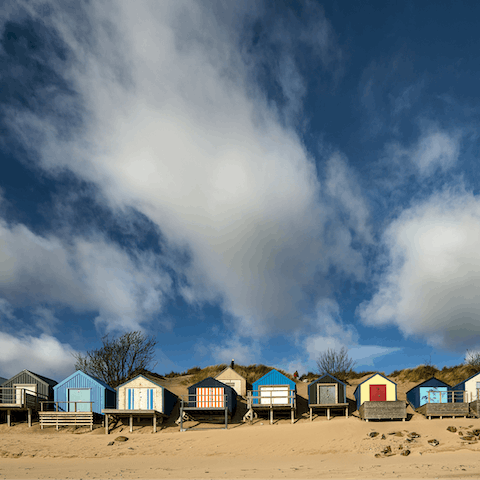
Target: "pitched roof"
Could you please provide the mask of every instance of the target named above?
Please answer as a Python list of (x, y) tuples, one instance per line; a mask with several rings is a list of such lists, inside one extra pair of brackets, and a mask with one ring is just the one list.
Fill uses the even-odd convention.
[(346, 384), (338, 379), (332, 375), (327, 373), (324, 373), (318, 378), (310, 383), (309, 386), (314, 384), (318, 382), (320, 380), (327, 376), (331, 378), (337, 382), (343, 384), (345, 387), (346, 385)]
[(80, 374), (89, 378), (94, 381), (98, 383), (105, 388), (109, 389), (110, 391), (114, 392), (115, 390), (107, 384), (107, 383), (100, 379), (80, 370), (77, 370), (69, 376), (63, 380), (54, 387), (54, 389), (56, 389), (60, 386), (68, 381), (75, 376)]
[(375, 373), (357, 385), (356, 390), (355, 388), (354, 394), (356, 393), (358, 389), (361, 385), (369, 380), (375, 376), (378, 375), (382, 377), (389, 382), (395, 384), (393, 385), (397, 385), (397, 384), (380, 373)]
[(139, 374), (134, 377), (124, 382), (116, 387), (116, 389), (118, 389), (129, 383), (139, 377), (142, 377), (160, 387), (165, 388), (164, 386), (159, 383), (158, 379), (151, 377), (147, 375), (141, 374)]
[(408, 393), (412, 390), (419, 387), (428, 382), (432, 380), (435, 380), (441, 383), (445, 386), (451, 388), (451, 386), (445, 382), (444, 382), (440, 380), (434, 376), (433, 376), (428, 379), (416, 385), (407, 391), (406, 393)]
[(215, 380), (216, 379), (221, 375), (228, 371), (229, 370), (235, 374), (235, 377), (239, 377), (241, 379), (246, 380), (245, 377), (244, 377), (237, 372), (229, 366), (228, 366), (218, 374), (215, 376)]
[(464, 380), (456, 384), (455, 387), (461, 384), (462, 383), (466, 382), (478, 375), (480, 374), (480, 372), (476, 372), (476, 373)]

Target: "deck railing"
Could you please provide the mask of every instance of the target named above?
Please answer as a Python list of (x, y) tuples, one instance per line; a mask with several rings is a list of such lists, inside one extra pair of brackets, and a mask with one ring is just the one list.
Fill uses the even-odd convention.
[(267, 406), (271, 407), (278, 406), (291, 406), (296, 409), (296, 394), (295, 390), (289, 390), (288, 394), (286, 394), (282, 391), (251, 390), (247, 392), (247, 405), (249, 409), (253, 406)]
[(427, 403), (462, 403), (468, 401), (468, 394), (464, 391), (440, 391), (432, 390), (428, 392), (427, 399)]
[[(48, 410), (48, 405), (52, 405), (55, 407), (53, 411), (57, 412), (68, 412), (72, 413), (81, 412), (85, 412), (85, 410), (79, 410), (78, 411), (77, 404), (89, 404), (89, 410), (86, 410), (88, 412), (92, 412), (94, 402), (88, 401), (40, 401), (41, 411), (51, 411), (53, 410)], [(59, 409), (59, 404), (68, 404), (66, 411), (62, 408)], [(72, 403), (74, 405), (74, 409), (72, 410), (69, 408)]]
[(14, 406), (17, 408), (27, 408), (38, 409), (38, 403), (43, 399), (49, 398), (45, 395), (23, 387), (0, 387), (0, 407), (9, 405)]

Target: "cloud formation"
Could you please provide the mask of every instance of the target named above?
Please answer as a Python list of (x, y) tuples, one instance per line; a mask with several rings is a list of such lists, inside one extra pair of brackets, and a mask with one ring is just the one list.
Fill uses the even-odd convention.
[[(361, 252), (352, 247), (352, 232), (343, 223), (333, 202), (348, 212), (349, 225), (361, 238), (369, 240), (366, 205), (352, 202), (359, 192), (337, 184), (345, 181), (345, 162), (332, 167), (327, 186), (322, 195), (314, 164), (299, 136), (252, 79), (251, 68), (261, 60), (245, 47), (246, 31), (261, 19), (237, 6), (233, 15), (223, 5), (218, 12), (200, 3), (167, 2), (157, 3), (120, 1), (79, 5), (75, 16), (64, 10), (63, 4), (51, 2), (50, 16), (44, 18), (35, 4), (23, 4), (31, 18), (50, 27), (69, 54), (53, 59), (50, 65), (76, 95), (57, 93), (54, 110), (42, 114), (29, 110), (5, 109), (11, 130), (26, 148), (39, 156), (38, 166), (53, 177), (66, 170), (98, 186), (112, 208), (133, 207), (154, 222), (171, 245), (185, 250), (191, 260), (188, 266), (180, 269), (179, 291), (189, 303), (219, 302), (243, 335), (257, 337), (268, 332), (289, 331), (302, 325), (304, 305), (313, 304), (324, 294), (317, 284), (334, 271), (351, 278), (362, 280), (365, 268)], [(138, 269), (111, 246), (77, 240), (74, 247), (77, 260), (92, 285), (80, 292), (102, 308), (99, 320), (110, 323), (120, 313), (124, 328), (136, 325), (132, 318), (134, 310), (156, 311), (160, 302), (157, 290), (165, 290), (165, 278), (144, 266)], [(326, 70), (340, 58), (323, 12), (312, 6), (315, 14), (302, 32), (302, 42), (318, 51), (317, 60)], [(303, 94), (292, 50), (283, 44), (279, 52), (279, 81), (287, 100), (298, 102)], [(28, 240), (47, 254), (55, 249), (55, 264), (65, 270), (66, 283), (76, 284), (68, 267), (67, 254), (56, 240)], [(81, 120), (64, 129), (67, 111)], [(122, 270), (116, 268), (113, 280), (111, 264), (122, 263)], [(108, 297), (101, 291), (107, 281)], [(319, 200), (330, 195), (328, 202)]]
[(101, 238), (88, 239), (76, 238), (69, 243), (51, 235), (44, 237), (37, 235), (22, 224), (10, 226), (0, 220), (0, 262), (2, 274), (0, 278), (0, 298), (17, 306), (36, 306), (33, 312), (36, 324), (47, 334), (51, 334), (57, 322), (51, 309), (37, 305), (67, 306), (77, 311), (97, 313), (96, 321), (107, 330), (139, 329), (142, 322), (146, 322), (163, 309), (165, 297), (171, 290), (171, 279), (157, 267), (155, 259), (148, 253), (140, 252), (128, 254), (116, 245)]
[(372, 326), (395, 325), (407, 337), (421, 337), (431, 345), (457, 350), (462, 350), (476, 346), (480, 343), (480, 304), (478, 295), (480, 272), (480, 253), (478, 247), (478, 239), (480, 235), (480, 199), (476, 196), (460, 188), (446, 190), (434, 194), (426, 200), (405, 210), (387, 228), (383, 241), (388, 256), (378, 280), (376, 291), (371, 300), (360, 305), (357, 312), (364, 324)]

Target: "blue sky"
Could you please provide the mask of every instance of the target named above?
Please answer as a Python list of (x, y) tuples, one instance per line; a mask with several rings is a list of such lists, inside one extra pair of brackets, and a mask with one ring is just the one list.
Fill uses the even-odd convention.
[(25, 367), (59, 380), (73, 372), (74, 354), (98, 347), (102, 336), (137, 329), (157, 337), (156, 372), (163, 373), (236, 360), (241, 364), (262, 363), (292, 371), (315, 371), (317, 357), (328, 348), (347, 347), (359, 370), (391, 371), (430, 362), (440, 367), (462, 363), (467, 350), (477, 350), (480, 342), (480, 180), (477, 167), (479, 145), (478, 52), (480, 40), (476, 23), (480, 6), (432, 2), (381, 3), (377, 2), (134, 2), (120, 0), (99, 2), (7, 1), (0, 15), (0, 376), (9, 377)]

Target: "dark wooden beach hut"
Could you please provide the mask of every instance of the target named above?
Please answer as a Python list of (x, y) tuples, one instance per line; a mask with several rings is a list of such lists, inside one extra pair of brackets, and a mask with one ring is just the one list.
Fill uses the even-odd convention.
[(313, 412), (317, 410), (326, 410), (328, 421), (330, 418), (330, 412), (334, 409), (340, 409), (345, 412), (346, 417), (348, 418), (348, 404), (346, 398), (346, 384), (329, 374), (323, 374), (316, 380), (309, 384), (308, 389), (308, 401), (310, 412), (310, 419), (312, 422), (313, 416)]
[(40, 401), (53, 401), (54, 393), (53, 389), (57, 382), (53, 380), (25, 369), (4, 382), (0, 388), (0, 410), (7, 411), (7, 424), (10, 426), (12, 411), (26, 411), (29, 425), (31, 427), (31, 415), (33, 411), (38, 411), (40, 406)]
[(454, 417), (460, 416), (466, 417), (469, 412), (469, 403), (464, 401), (464, 392), (452, 390), (451, 386), (440, 380), (433, 377), (418, 384), (407, 392), (407, 399), (414, 409), (428, 418), (449, 416)]
[(187, 419), (196, 420), (216, 420), (220, 415), (225, 421), (225, 428), (228, 428), (228, 417), (232, 417), (236, 411), (237, 401), (237, 393), (234, 388), (219, 381), (211, 377), (208, 377), (203, 380), (193, 385), (188, 388), (188, 398), (182, 397), (180, 409), (180, 416), (177, 421), (180, 425), (181, 431), (184, 431), (183, 425), (183, 421)]

